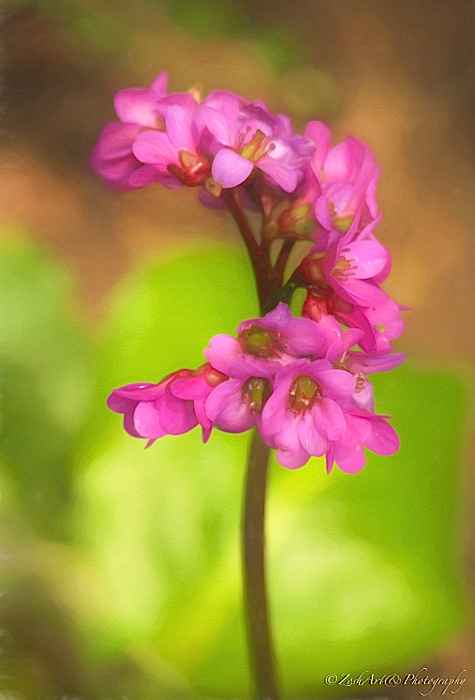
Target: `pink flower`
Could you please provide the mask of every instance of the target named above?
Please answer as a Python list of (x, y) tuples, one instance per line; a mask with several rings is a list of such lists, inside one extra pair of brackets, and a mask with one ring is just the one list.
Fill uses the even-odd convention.
[(311, 164), (314, 175), (320, 186), (320, 193), (315, 202), (315, 215), (319, 223), (327, 230), (336, 229), (345, 233), (354, 225), (364, 226), (377, 217), (377, 207), (375, 199), (376, 185), (380, 175), (380, 168), (376, 166), (374, 158), (369, 148), (353, 137), (349, 137), (331, 149), (331, 137), (329, 129), (320, 122), (310, 122), (305, 131), (305, 136), (313, 141), (316, 147)]
[(363, 447), (384, 455), (394, 454), (399, 449), (399, 441), (396, 433), (383, 417), (373, 414), (372, 386), (368, 383), (359, 386), (359, 379), (350, 372), (343, 369), (335, 369), (326, 359), (313, 362), (300, 360), (282, 369), (275, 379), (274, 390), (263, 408), (260, 431), (266, 443), (277, 450), (277, 459), (282, 466), (293, 469), (303, 466), (311, 456), (319, 457), (326, 455), (328, 472), (335, 461), (342, 470), (348, 472), (358, 472), (365, 465), (366, 459)]
[(393, 427), (386, 421), (384, 416), (379, 416), (363, 410), (356, 410), (352, 412), (345, 412), (344, 416), (345, 422), (345, 429), (342, 436), (336, 441), (332, 442), (326, 456), (327, 471), (330, 472), (335, 461), (340, 469), (348, 473), (354, 473), (359, 471), (365, 466), (366, 458), (363, 449), (363, 446), (378, 454), (389, 456), (395, 454), (398, 450), (400, 445), (398, 436)]
[(92, 166), (98, 173), (104, 177), (110, 186), (123, 189), (129, 189), (135, 186), (130, 183), (130, 176), (141, 167), (140, 161), (133, 155), (132, 145), (143, 128), (158, 128), (158, 116), (155, 110), (156, 103), (166, 95), (168, 77), (166, 73), (161, 73), (154, 81), (150, 89), (142, 89), (136, 88), (119, 91), (115, 97), (114, 104), (120, 122), (111, 123), (105, 127), (92, 154), (91, 161)]
[(309, 139), (292, 133), (289, 118), (283, 115), (272, 115), (262, 102), (251, 103), (239, 96), (225, 91), (217, 91), (208, 95), (196, 114), (214, 139), (209, 145), (213, 152), (212, 176), (218, 184), (225, 188), (232, 188), (244, 183), (256, 167), (286, 192), (293, 192), (302, 176), (301, 168), (313, 153), (314, 147)]
[[(330, 130), (320, 122), (310, 122), (303, 137), (294, 133), (288, 116), (270, 113), (263, 101), (252, 102), (226, 90), (216, 90), (202, 100), (196, 92), (167, 94), (167, 74), (160, 74), (149, 89), (124, 89), (116, 95), (115, 106), (119, 121), (106, 126), (92, 155), (92, 164), (111, 186), (127, 189), (157, 182), (169, 188), (199, 185), (201, 200), (208, 206), (229, 208), (252, 256), (260, 292), (268, 284), (288, 302), (296, 286), (308, 289), (300, 318), (295, 318), (287, 304), (281, 303), (263, 317), (246, 320), (238, 326), (237, 335), (215, 334), (205, 352), (207, 363), (194, 371), (183, 368), (157, 383), (131, 384), (114, 391), (108, 399), (109, 408), (124, 415), (124, 428), (133, 436), (148, 439), (147, 446), (163, 435), (185, 433), (200, 424), (205, 442), (214, 428), (235, 433), (256, 427), (266, 444), (277, 451), (277, 460), (288, 469), (302, 467), (311, 456), (326, 456), (329, 471), (335, 461), (343, 471), (356, 472), (365, 464), (364, 447), (381, 454), (393, 454), (399, 447), (398, 437), (385, 418), (374, 413), (373, 387), (367, 377), (370, 372), (391, 370), (403, 361), (403, 354), (392, 354), (390, 342), (402, 332), (401, 308), (381, 287), (392, 266), (388, 251), (376, 239), (374, 231), (380, 220), (374, 195), (380, 171), (369, 148), (351, 136), (332, 148)], [(296, 238), (313, 242), (313, 246), (293, 274), (288, 271)], [(262, 218), (261, 230), (245, 217), (249, 209)], [(284, 239), (279, 250), (272, 245), (276, 238)], [(241, 189), (228, 196), (222, 189)]]
[(156, 439), (168, 434), (182, 434), (201, 424), (204, 442), (209, 438), (212, 427), (231, 433), (242, 432), (256, 426), (267, 445), (277, 450), (277, 460), (287, 468), (302, 467), (311, 456), (326, 456), (329, 470), (335, 460), (343, 471), (358, 471), (365, 463), (363, 446), (382, 454), (392, 454), (398, 447), (397, 435), (383, 417), (374, 414), (373, 388), (365, 376), (368, 372), (391, 369), (403, 361), (403, 356), (382, 351), (367, 353), (352, 349), (364, 333), (358, 329), (343, 330), (325, 310), (325, 302), (319, 301), (320, 319), (294, 318), (289, 308), (282, 303), (261, 319), (251, 319), (239, 325), (237, 338), (225, 335), (214, 336), (205, 354), (209, 362), (195, 371), (184, 369), (171, 374), (158, 384), (133, 384), (114, 391), (107, 402), (111, 409), (124, 415), (124, 428), (134, 437), (148, 438), (148, 446)]
[(402, 332), (403, 322), (400, 313), (400, 306), (390, 298), (388, 294), (381, 289), (380, 282), (386, 278), (390, 268), (390, 259), (388, 251), (373, 238), (372, 231), (378, 220), (370, 224), (355, 238), (349, 233), (335, 243), (328, 252), (313, 250), (302, 262), (301, 269), (305, 279), (311, 284), (303, 314), (313, 319), (319, 312), (312, 297), (322, 297), (326, 303), (326, 309), (345, 324), (362, 330), (364, 335), (359, 342), (362, 348), (367, 351), (380, 350), (390, 350), (390, 340), (396, 338)]
[(280, 464), (289, 468), (298, 468), (304, 465), (311, 456), (322, 456), (329, 450), (331, 443), (342, 438), (345, 432), (345, 421), (340, 402), (350, 400), (356, 388), (355, 380), (352, 374), (346, 371), (333, 368), (328, 360), (318, 360), (314, 362), (299, 360), (285, 368), (276, 376), (274, 390), (263, 409), (261, 434), (266, 443), (277, 450), (277, 458)]
[(245, 431), (256, 425), (260, 429), (261, 422), (260, 417), (267, 400), (272, 391), (271, 380), (261, 377), (250, 377), (245, 379), (230, 379), (222, 383), (213, 390), (206, 400), (205, 407), (206, 414), (214, 426), (226, 432), (237, 433)]
[(127, 385), (114, 391), (108, 399), (108, 407), (115, 412), (124, 414), (124, 428), (132, 436), (150, 439), (147, 447), (156, 439), (169, 434), (177, 435), (187, 432), (200, 423), (203, 431), (203, 441), (207, 442), (213, 425), (203, 409), (206, 399), (215, 387), (227, 378), (213, 368), (207, 363), (195, 371), (184, 369), (173, 373), (157, 384), (144, 383)]
[(179, 104), (172, 104), (164, 109), (164, 131), (147, 130), (138, 135), (133, 145), (133, 153), (138, 160), (154, 168), (160, 175), (160, 182), (170, 188), (178, 187), (182, 184), (189, 186), (195, 186), (203, 184), (211, 176), (210, 161), (198, 151), (198, 146), (200, 139), (200, 133), (194, 121), (193, 114), (197, 105), (194, 101), (185, 107)]
[(110, 186), (123, 189), (140, 187), (152, 182), (158, 182), (169, 188), (176, 188), (184, 184), (192, 185), (200, 184), (210, 176), (210, 165), (206, 159), (197, 154), (191, 128), (191, 116), (198, 104), (194, 96), (187, 92), (167, 94), (168, 75), (162, 72), (152, 84), (151, 89), (133, 88), (119, 91), (114, 100), (115, 109), (120, 121), (112, 123), (105, 127), (93, 152), (91, 162), (94, 169), (107, 180)]
[(144, 186), (150, 182), (158, 182), (169, 188), (175, 188), (181, 185), (194, 186), (206, 184), (211, 192), (213, 187), (233, 188), (244, 183), (256, 167), (286, 192), (293, 192), (303, 177), (302, 167), (312, 155), (314, 147), (310, 139), (293, 133), (289, 118), (283, 115), (272, 115), (262, 101), (251, 103), (241, 96), (225, 91), (213, 91), (200, 106), (192, 92), (166, 94), (168, 76), (162, 72), (149, 89), (134, 88), (120, 91), (115, 98), (114, 104), (120, 121), (110, 124), (103, 130), (92, 156), (92, 165), (112, 186), (124, 189)]
[(381, 290), (375, 279), (387, 264), (389, 256), (388, 251), (377, 242), (369, 240), (360, 240), (347, 244), (343, 238), (327, 255), (323, 257), (320, 264), (326, 281), (337, 293), (342, 298), (363, 307), (371, 307), (386, 302), (388, 295)]
[(237, 339), (232, 336), (221, 334), (214, 336), (205, 352), (205, 357), (215, 368), (233, 378), (270, 377), (283, 366), (292, 363), (297, 358), (309, 356), (324, 357), (328, 344), (326, 333), (315, 323), (309, 319), (293, 318), (292, 313), (286, 304), (280, 302), (277, 307), (262, 318), (248, 320), (239, 325)]

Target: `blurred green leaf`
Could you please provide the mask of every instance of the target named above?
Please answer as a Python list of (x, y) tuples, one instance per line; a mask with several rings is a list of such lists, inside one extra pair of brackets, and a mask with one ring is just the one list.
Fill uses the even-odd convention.
[(287, 27), (280, 25), (263, 26), (253, 33), (251, 40), (253, 50), (263, 64), (268, 66), (275, 74), (280, 75), (286, 71), (297, 68), (307, 58), (305, 48), (295, 35), (292, 35)]
[[(239, 522), (248, 437), (215, 433), (204, 447), (197, 430), (186, 436), (164, 438), (144, 452), (141, 442), (123, 434), (119, 418), (105, 409), (105, 397), (115, 387), (133, 381), (157, 381), (174, 369), (199, 366), (208, 338), (218, 332), (234, 333), (239, 322), (256, 314), (253, 285), (246, 260), (232, 248), (206, 247), (151, 265), (126, 282), (117, 293), (113, 314), (99, 357), (102, 397), (92, 416), (91, 429), (77, 463), (78, 508), (76, 525), (97, 572), (90, 582), (91, 608), (84, 600), (77, 612), (96, 644), (94, 654), (105, 659), (125, 653), (155, 679), (156, 688), (179, 694), (199, 693), (219, 697), (248, 697), (250, 689), (241, 606)], [(328, 477), (320, 460), (311, 460), (305, 468), (292, 473), (273, 463), (268, 515), (269, 575), (274, 626), (284, 683), (290, 696), (322, 693), (324, 674), (360, 672), (363, 667), (375, 673), (394, 672), (433, 652), (464, 619), (460, 540), (462, 495), (460, 457), (467, 398), (461, 382), (448, 375), (409, 368), (396, 370), (376, 380), (377, 410), (392, 413), (403, 444), (398, 455), (388, 458), (370, 454), (364, 472), (349, 476), (336, 470)], [(100, 619), (91, 612), (100, 605)]]
[(71, 286), (69, 276), (43, 249), (24, 239), (6, 235), (0, 239), (0, 296), (3, 302), (0, 314), (0, 358), (2, 389), (2, 437), (0, 453), (6, 463), (17, 502), (27, 520), (41, 531), (60, 536), (66, 525), (64, 517), (66, 507), (70, 504), (70, 460), (73, 441), (81, 426), (91, 394), (91, 379), (88, 372), (86, 339), (65, 306)]
[[(48, 18), (72, 47), (81, 48), (87, 46), (93, 51), (99, 51), (103, 56), (112, 55), (117, 63), (122, 63), (124, 46), (130, 45), (134, 33), (139, 35), (143, 30), (143, 16), (150, 18), (147, 24), (155, 22), (159, 23), (165, 12), (173, 23), (180, 25), (193, 35), (204, 38), (224, 38), (229, 41), (246, 40), (262, 63), (278, 74), (290, 68), (295, 68), (307, 58), (304, 47), (288, 28), (275, 22), (269, 24), (252, 17), (243, 5), (236, 0), (229, 0), (225, 3), (217, 3), (213, 0), (137, 0), (134, 6), (136, 12), (130, 13), (130, 4), (125, 0), (116, 0), (114, 7), (75, 0), (36, 0), (35, 6), (41, 14)], [(29, 0), (4, 0), (10, 10), (32, 9)]]
[(5, 7), (12, 11), (20, 11), (24, 9), (30, 11), (35, 10), (54, 23), (55, 27), (72, 46), (81, 47), (88, 46), (93, 50), (98, 50), (105, 54), (109, 52), (116, 53), (122, 49), (129, 39), (130, 31), (126, 21), (121, 18), (120, 7), (114, 10), (78, 0), (36, 0), (33, 6), (30, 0), (5, 0)]
[(162, 5), (168, 13), (171, 19), (194, 33), (210, 36), (228, 35), (233, 36), (245, 33), (249, 29), (250, 23), (244, 8), (242, 4), (233, 0), (229, 0), (225, 3), (217, 3), (213, 0), (149, 0), (149, 4)]

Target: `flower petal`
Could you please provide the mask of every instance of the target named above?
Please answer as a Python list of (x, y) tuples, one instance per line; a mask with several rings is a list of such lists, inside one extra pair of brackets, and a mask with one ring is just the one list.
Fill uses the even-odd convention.
[(345, 247), (345, 257), (349, 260), (356, 263), (357, 268), (354, 274), (359, 279), (367, 279), (375, 277), (386, 266), (389, 256), (389, 252), (383, 246), (376, 242), (370, 241), (357, 241)]
[(212, 176), (223, 188), (233, 188), (243, 183), (249, 176), (255, 166), (251, 161), (228, 149), (221, 149), (215, 156), (212, 166)]
[(156, 164), (166, 168), (169, 163), (175, 163), (177, 160), (177, 151), (171, 143), (166, 133), (158, 131), (147, 130), (138, 135), (133, 145), (133, 152), (137, 159), (143, 163), (155, 165)]
[(205, 358), (214, 368), (225, 374), (230, 375), (234, 365), (240, 361), (241, 355), (238, 340), (232, 336), (225, 334), (218, 334), (210, 338), (209, 345), (204, 351)]
[(167, 110), (165, 119), (167, 135), (172, 145), (178, 150), (186, 150), (193, 154), (196, 153), (196, 145), (193, 138), (191, 126), (192, 124), (192, 118), (188, 111), (179, 105), (173, 105)]
[(372, 451), (382, 455), (391, 455), (396, 453), (400, 446), (399, 438), (393, 427), (382, 418), (378, 417), (374, 417), (371, 421), (372, 431), (370, 435), (365, 441), (365, 445)]
[(153, 108), (156, 104), (157, 98), (150, 90), (138, 88), (123, 89), (117, 93), (114, 99), (114, 104), (116, 112), (119, 118), (123, 123), (136, 124), (145, 127), (156, 128), (157, 120), (157, 115)]
[(176, 398), (168, 391), (164, 396), (159, 399), (154, 405), (159, 408), (160, 420), (160, 425), (167, 434), (177, 435), (187, 432), (195, 427), (198, 422), (194, 410), (192, 401), (186, 401)]
[(320, 174), (323, 168), (324, 162), (327, 156), (331, 146), (331, 133), (328, 127), (320, 121), (313, 121), (308, 124), (305, 130), (304, 135), (315, 143), (316, 147), (315, 153), (312, 162), (312, 166), (316, 175), (320, 180)]
[(220, 145), (225, 146), (229, 146), (233, 145), (235, 136), (233, 127), (233, 119), (229, 119), (226, 115), (216, 109), (205, 104), (201, 105), (203, 106), (198, 107), (196, 115), (198, 122), (203, 124), (215, 138)]
[(330, 441), (335, 441), (341, 439), (345, 433), (346, 425), (343, 413), (337, 402), (330, 399), (323, 399), (316, 403), (312, 409), (312, 417), (316, 428), (320, 434)]
[(163, 437), (166, 433), (160, 425), (160, 414), (152, 402), (140, 402), (136, 407), (133, 418), (135, 429), (139, 436), (153, 439)]
[(277, 448), (277, 460), (282, 466), (293, 469), (302, 467), (308, 460), (310, 455), (301, 443), (298, 433), (298, 427), (299, 419), (295, 418), (288, 418), (283, 425), (283, 429), (274, 438), (275, 447)]
[(239, 380), (230, 380), (221, 384), (213, 390), (206, 401), (205, 406), (206, 413), (211, 421), (220, 429), (232, 433), (239, 433), (249, 429), (256, 423), (256, 416), (251, 413), (247, 404), (243, 401), (242, 394), (242, 382)]
[(365, 466), (366, 458), (362, 447), (360, 444), (346, 445), (340, 442), (334, 443), (333, 453), (334, 459), (341, 470), (347, 473), (355, 473), (361, 470)]
[(97, 144), (93, 151), (91, 158), (91, 164), (95, 171), (104, 177), (112, 181), (118, 181), (128, 176), (139, 164), (132, 152), (132, 145), (139, 133), (141, 127), (131, 124), (112, 123), (105, 127), (100, 136)]
[(328, 443), (319, 430), (317, 423), (313, 421), (313, 416), (311, 412), (307, 412), (298, 422), (297, 427), (300, 442), (303, 448), (311, 455), (319, 457), (324, 455), (328, 447)]
[(298, 182), (298, 170), (285, 165), (270, 157), (259, 160), (257, 166), (268, 175), (286, 192), (292, 193), (296, 189)]
[(352, 373), (345, 370), (336, 369), (332, 369), (328, 371), (323, 371), (318, 373), (317, 380), (326, 396), (335, 399), (342, 399), (347, 398), (352, 395), (356, 387), (356, 382)]

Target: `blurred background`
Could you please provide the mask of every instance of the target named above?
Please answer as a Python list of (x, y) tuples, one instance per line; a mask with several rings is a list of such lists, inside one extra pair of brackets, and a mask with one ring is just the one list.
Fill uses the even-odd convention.
[(409, 356), (405, 366), (375, 380), (378, 412), (392, 415), (403, 444), (398, 455), (385, 459), (371, 454), (364, 472), (352, 477), (336, 471), (327, 477), (318, 459), (295, 473), (272, 465), (268, 520), (270, 594), (283, 689), (288, 698), (344, 697), (420, 697), (416, 686), (346, 688), (323, 685), (326, 674), (397, 673), (403, 678), (425, 666), (432, 677), (466, 679), (458, 697), (475, 695), (473, 508), (475, 490), (470, 424), (474, 358), (474, 220), (475, 4), (469, 0), (293, 0), (228, 0), (219, 4), (210, 0), (5, 0), (0, 11), (0, 282), (1, 438), (0, 463), (0, 699), (153, 700), (160, 698), (246, 698), (251, 696), (241, 605), (239, 530), (243, 476), (248, 437), (216, 434), (204, 448), (198, 434), (164, 439), (145, 452), (142, 443), (123, 434), (119, 417), (106, 410), (105, 401), (112, 388), (135, 381), (158, 381), (174, 368), (199, 366), (208, 339), (217, 332), (234, 333), (237, 324), (258, 311), (245, 252), (229, 220), (200, 206), (193, 190), (171, 192), (156, 186), (121, 194), (107, 191), (89, 166), (90, 153), (104, 124), (115, 119), (112, 97), (120, 88), (149, 85), (161, 70), (169, 71), (171, 90), (226, 88), (290, 114), (298, 131), (312, 118), (328, 122), (336, 141), (352, 134), (370, 145), (383, 169), (378, 198), (385, 217), (377, 235), (393, 254), (393, 272), (384, 288), (408, 308), (406, 330), (395, 346)]

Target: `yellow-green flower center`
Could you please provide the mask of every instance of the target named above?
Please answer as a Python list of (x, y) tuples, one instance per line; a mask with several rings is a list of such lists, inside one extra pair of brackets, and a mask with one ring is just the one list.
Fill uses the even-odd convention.
[(297, 415), (311, 409), (316, 402), (321, 398), (321, 392), (318, 383), (312, 378), (307, 375), (301, 375), (292, 382), (289, 398), (288, 409)]
[(264, 406), (272, 391), (268, 380), (264, 378), (252, 377), (244, 383), (242, 396), (248, 403), (251, 413), (254, 414), (261, 415)]
[(239, 338), (240, 346), (244, 352), (261, 358), (270, 358), (275, 356), (276, 352), (279, 348), (278, 343), (278, 334), (272, 331), (263, 329), (258, 326), (252, 326), (249, 328), (245, 329), (240, 333)]
[[(332, 275), (341, 282), (346, 281), (348, 277), (352, 275), (352, 270), (357, 268), (352, 263), (355, 261), (351, 259), (349, 260), (343, 255), (338, 258), (331, 272)], [(344, 254), (348, 249), (342, 251)]]
[(268, 137), (259, 129), (257, 129), (252, 138), (246, 145), (242, 147), (241, 156), (253, 162), (256, 162), (265, 155), (268, 150), (273, 150), (273, 144), (268, 142)]

